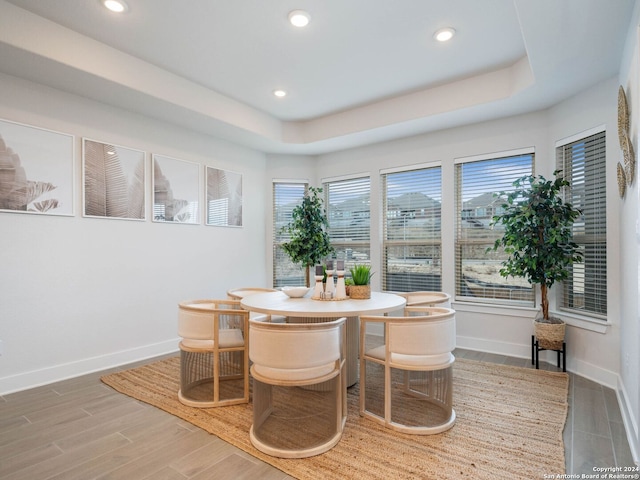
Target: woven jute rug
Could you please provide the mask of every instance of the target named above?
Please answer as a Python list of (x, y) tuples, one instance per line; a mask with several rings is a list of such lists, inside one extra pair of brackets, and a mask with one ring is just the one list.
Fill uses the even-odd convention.
[(567, 414), (568, 374), (457, 359), (454, 368), (454, 405), (458, 420), (453, 428), (439, 435), (423, 436), (396, 433), (358, 415), (358, 385), (348, 389), (348, 416), (344, 434), (339, 444), (326, 453), (306, 459), (281, 459), (265, 455), (251, 445), (248, 432), (252, 422), (252, 404), (203, 409), (184, 406), (178, 400), (180, 361), (178, 356), (102, 377), (102, 381), (120, 392), (169, 412), (213, 434), (250, 454), (299, 479), (385, 479), (533, 479), (544, 478), (544, 474), (560, 474), (565, 472), (564, 448), (562, 434)]

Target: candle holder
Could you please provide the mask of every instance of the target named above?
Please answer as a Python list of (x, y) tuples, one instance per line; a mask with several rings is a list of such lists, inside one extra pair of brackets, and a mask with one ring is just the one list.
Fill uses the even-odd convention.
[(344, 260), (338, 260), (337, 263), (336, 273), (337, 275), (337, 282), (335, 291), (335, 295), (336, 299), (342, 299), (347, 298), (346, 291), (344, 276), (345, 272), (344, 267)]
[(325, 298), (332, 299), (335, 295), (334, 271), (333, 266), (333, 261), (327, 261), (326, 266), (326, 277), (325, 294)]
[(323, 281), (324, 275), (323, 266), (319, 265), (315, 267), (315, 283), (314, 292), (312, 298), (317, 299), (324, 298), (324, 294)]

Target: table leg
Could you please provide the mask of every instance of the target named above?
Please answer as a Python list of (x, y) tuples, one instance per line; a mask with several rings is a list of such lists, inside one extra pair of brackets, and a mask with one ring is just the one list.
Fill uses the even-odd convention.
[(360, 323), (359, 316), (347, 317), (346, 326), (346, 367), (347, 387), (353, 386), (359, 380), (359, 335)]

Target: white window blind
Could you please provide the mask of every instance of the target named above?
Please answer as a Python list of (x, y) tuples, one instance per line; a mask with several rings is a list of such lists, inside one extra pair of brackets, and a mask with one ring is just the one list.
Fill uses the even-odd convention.
[(308, 185), (304, 183), (273, 182), (273, 283), (274, 287), (290, 285), (305, 285), (305, 274), (303, 266), (299, 264), (294, 264), (282, 248), (281, 245), (290, 239), (288, 234), (282, 232), (282, 228), (290, 223), (293, 209), (298, 205), (302, 203), (303, 198)]
[(345, 260), (345, 268), (348, 276), (349, 269), (355, 264), (370, 264), (370, 177), (358, 178), (327, 182), (323, 183), (331, 243), (336, 251), (337, 258)]
[(485, 158), (478, 160), (457, 162), (456, 169), (456, 292), (456, 299), (487, 303), (518, 304), (533, 306), (534, 296), (530, 285), (524, 278), (502, 277), (499, 273), (502, 261), (508, 257), (502, 250), (487, 253), (487, 248), (493, 247), (495, 240), (503, 236), (500, 227), (491, 227), (492, 217), (502, 211), (501, 206), (505, 199), (497, 194), (514, 190), (513, 182), (519, 178), (533, 173), (534, 153), (519, 153), (498, 158)]
[(607, 309), (607, 282), (606, 259), (607, 253), (606, 230), (606, 157), (605, 130), (579, 140), (556, 147), (557, 168), (563, 171), (563, 177), (571, 183), (564, 193), (565, 199), (581, 211), (581, 215), (573, 226), (573, 241), (580, 245), (584, 257), (584, 261), (571, 267), (570, 278), (562, 284), (562, 292), (559, 301), (559, 309), (606, 319)]
[(388, 291), (438, 291), (442, 290), (441, 273), (441, 201), (442, 197), (441, 178), (440, 166), (406, 171), (381, 174), (383, 194), (383, 248), (382, 289)]

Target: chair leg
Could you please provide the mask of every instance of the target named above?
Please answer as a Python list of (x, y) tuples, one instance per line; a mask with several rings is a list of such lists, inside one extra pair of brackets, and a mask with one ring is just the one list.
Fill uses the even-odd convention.
[(384, 399), (384, 411), (385, 423), (390, 425), (391, 421), (391, 367), (385, 362), (385, 376)]
[(366, 404), (365, 400), (366, 396), (366, 362), (363, 357), (361, 357), (360, 364), (359, 392), (359, 407), (360, 415), (363, 415), (365, 410)]

